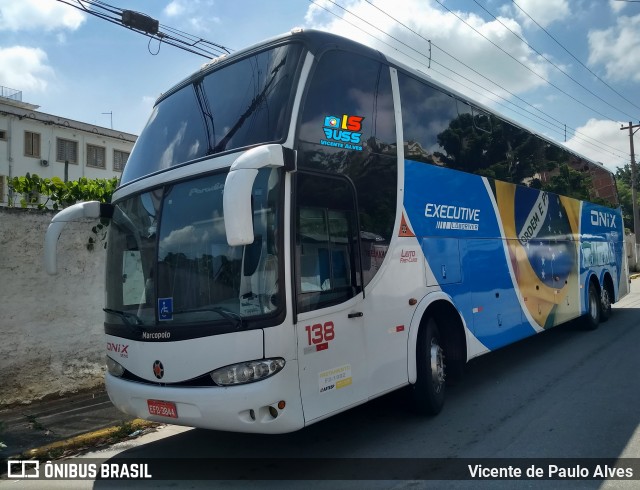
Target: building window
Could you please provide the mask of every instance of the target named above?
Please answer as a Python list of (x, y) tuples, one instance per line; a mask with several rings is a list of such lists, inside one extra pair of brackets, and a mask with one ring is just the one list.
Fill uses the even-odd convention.
[(86, 165), (89, 167), (101, 168), (102, 169), (106, 168), (106, 151), (105, 147), (87, 144), (87, 160)]
[(130, 153), (123, 151), (114, 149), (113, 160), (113, 170), (121, 172), (123, 171), (129, 157)]
[(59, 162), (67, 163), (65, 162), (76, 164), (78, 163), (78, 145), (77, 141), (62, 139), (57, 137), (56, 146), (56, 160)]
[(0, 140), (7, 140), (7, 134), (6, 130), (0, 130)]
[(41, 153), (40, 144), (40, 134), (35, 132), (25, 131), (24, 135), (24, 152), (25, 156), (29, 157), (40, 158)]

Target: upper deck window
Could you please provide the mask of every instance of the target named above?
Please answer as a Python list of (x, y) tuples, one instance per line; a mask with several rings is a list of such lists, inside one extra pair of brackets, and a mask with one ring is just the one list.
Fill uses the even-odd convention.
[(187, 85), (163, 99), (156, 105), (131, 154), (122, 176), (123, 184), (148, 174), (209, 155), (262, 143), (278, 141), (284, 139), (288, 125), (292, 87), (301, 51), (300, 44), (291, 44), (277, 47), (248, 56), (234, 63), (226, 64)]

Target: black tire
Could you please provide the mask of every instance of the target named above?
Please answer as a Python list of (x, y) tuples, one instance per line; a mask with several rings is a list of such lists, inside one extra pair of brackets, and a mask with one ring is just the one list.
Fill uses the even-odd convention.
[(587, 309), (587, 313), (584, 317), (583, 325), (586, 330), (595, 330), (598, 326), (601, 316), (601, 299), (596, 287), (592, 281), (589, 285)]
[(442, 342), (436, 321), (430, 317), (419, 333), (416, 352), (417, 360), (417, 382), (412, 386), (411, 393), (413, 404), (417, 412), (427, 415), (436, 415), (443, 409), (445, 398), (445, 376), (444, 351), (442, 347)]
[(612, 311), (612, 304), (611, 299), (612, 297), (612, 293), (609, 289), (606, 284), (602, 287), (601, 301), (601, 305), (600, 322), (605, 322), (611, 317)]

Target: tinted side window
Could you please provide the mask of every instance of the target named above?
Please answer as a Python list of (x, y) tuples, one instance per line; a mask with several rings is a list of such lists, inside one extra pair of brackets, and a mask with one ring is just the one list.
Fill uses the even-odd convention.
[(355, 200), (353, 189), (348, 179), (297, 172), (296, 235), (297, 284), (298, 311), (303, 312), (317, 309), (346, 301), (361, 291), (360, 268)]
[(357, 194), (365, 285), (372, 279), (385, 256), (392, 235), (396, 212), (397, 167), (395, 121), (389, 67), (375, 60), (344, 51), (329, 51), (322, 56), (312, 74), (301, 114), (298, 137), (298, 167), (346, 175), (354, 184)]
[(460, 164), (463, 157), (465, 133), (472, 128), (472, 118), (469, 106), (459, 103), (451, 96), (424, 83), (400, 73), (399, 78), (403, 124), (405, 158), (426, 163), (455, 167)]
[(402, 108), (405, 156), (409, 159), (468, 172), (499, 180), (544, 190), (571, 197), (617, 207), (617, 196), (613, 177), (609, 172), (526, 130), (475, 108), (423, 82), (399, 73), (399, 82)]

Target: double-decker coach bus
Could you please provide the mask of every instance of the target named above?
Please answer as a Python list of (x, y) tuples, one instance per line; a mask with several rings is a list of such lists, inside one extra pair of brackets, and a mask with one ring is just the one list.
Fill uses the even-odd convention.
[(497, 115), (414, 70), (366, 46), (325, 32), (298, 30), (211, 62), (160, 97), (133, 150), (111, 204), (79, 203), (54, 216), (45, 240), (48, 271), (56, 271), (55, 247), (65, 222), (82, 217), (110, 218), (107, 247), (105, 323), (107, 362), (106, 387), (114, 405), (132, 416), (183, 425), (242, 432), (279, 433), (293, 431), (391, 391), (407, 386), (417, 410), (435, 415), (443, 406), (447, 382), (457, 377), (468, 360), (580, 316), (590, 329), (609, 318), (612, 304), (628, 292), (628, 276), (623, 249), (623, 223), (613, 175), (604, 168)]

